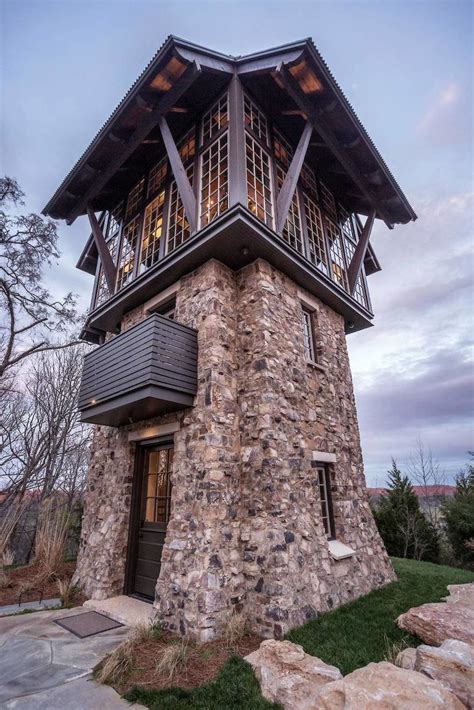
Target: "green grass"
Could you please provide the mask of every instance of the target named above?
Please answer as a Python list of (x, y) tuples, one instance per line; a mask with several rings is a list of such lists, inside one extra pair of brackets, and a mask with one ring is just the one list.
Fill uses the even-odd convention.
[(447, 595), (447, 585), (474, 581), (474, 573), (463, 570), (411, 560), (391, 558), (399, 580), (322, 616), (289, 633), (286, 638), (302, 645), (306, 652), (338, 667), (344, 675), (373, 661), (382, 661), (391, 645), (406, 640), (410, 646), (417, 646), (420, 641), (399, 629), (394, 620), (409, 608), (429, 602), (435, 602)]
[[(306, 652), (338, 667), (344, 675), (370, 662), (383, 660), (392, 644), (398, 644), (404, 640), (411, 646), (418, 645), (419, 640), (400, 630), (395, 623), (397, 616), (414, 606), (436, 601), (447, 595), (447, 585), (474, 582), (474, 573), (463, 570), (427, 563), (394, 558), (393, 563), (398, 577), (398, 581), (320, 617), (289, 633), (286, 638), (302, 645)], [(159, 691), (135, 689), (125, 697), (129, 700), (139, 702), (153, 710), (235, 710), (243, 708), (247, 710), (265, 710), (278, 707), (262, 699), (257, 682), (249, 666), (242, 659), (235, 657), (229, 660), (215, 681), (190, 691), (174, 688)]]
[(259, 685), (249, 665), (239, 657), (233, 656), (225, 665), (216, 680), (191, 691), (175, 688), (157, 691), (135, 688), (124, 697), (131, 702), (138, 702), (153, 710), (243, 710), (269, 710), (281, 707), (269, 702), (261, 695)]

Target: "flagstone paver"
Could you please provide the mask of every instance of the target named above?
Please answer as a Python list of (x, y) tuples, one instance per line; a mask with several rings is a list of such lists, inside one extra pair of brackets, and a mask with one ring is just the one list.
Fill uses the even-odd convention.
[(103, 657), (121, 643), (127, 636), (129, 629), (125, 627), (115, 629), (84, 639), (79, 639), (55, 623), (56, 619), (89, 611), (83, 607), (69, 610), (44, 611), (21, 616), (0, 617), (0, 708), (31, 710), (63, 708), (85, 710), (99, 707), (103, 710), (113, 710), (122, 708), (141, 707), (137, 705), (132, 706), (121, 698), (114, 690), (96, 683), (92, 679), (92, 669)]

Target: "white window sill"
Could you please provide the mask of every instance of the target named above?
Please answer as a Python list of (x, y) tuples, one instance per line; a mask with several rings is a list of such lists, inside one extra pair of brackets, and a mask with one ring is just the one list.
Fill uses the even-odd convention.
[(329, 553), (332, 558), (337, 561), (352, 557), (357, 553), (351, 548), (343, 543), (335, 539), (328, 541)]
[(318, 363), (308, 359), (307, 358), (306, 363), (307, 365), (324, 373), (326, 372), (326, 367)]

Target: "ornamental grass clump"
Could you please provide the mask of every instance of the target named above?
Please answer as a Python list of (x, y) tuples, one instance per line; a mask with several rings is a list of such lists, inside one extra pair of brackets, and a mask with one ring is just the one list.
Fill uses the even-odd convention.
[(156, 666), (156, 672), (159, 674), (167, 677), (168, 681), (171, 681), (175, 676), (178, 670), (182, 668), (185, 664), (189, 653), (188, 643), (185, 639), (180, 639), (175, 642), (163, 648), (160, 653)]
[(38, 565), (40, 571), (39, 575), (42, 581), (46, 581), (55, 578), (64, 559), (69, 523), (69, 515), (52, 499), (44, 502), (40, 510), (35, 540), (35, 561)]

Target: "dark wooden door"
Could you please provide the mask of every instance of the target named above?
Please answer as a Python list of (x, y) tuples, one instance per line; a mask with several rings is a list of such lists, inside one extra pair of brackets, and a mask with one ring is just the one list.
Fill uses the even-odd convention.
[(156, 582), (159, 575), (162, 550), (164, 543), (170, 512), (171, 494), (171, 472), (173, 457), (173, 448), (172, 444), (146, 448), (141, 451), (138, 459), (137, 484), (139, 488), (137, 499), (135, 521), (135, 541), (130, 568), (130, 580), (129, 585), (130, 593), (152, 599), (154, 598)]

